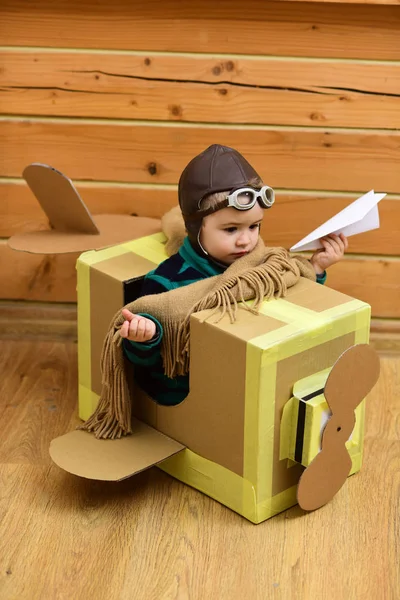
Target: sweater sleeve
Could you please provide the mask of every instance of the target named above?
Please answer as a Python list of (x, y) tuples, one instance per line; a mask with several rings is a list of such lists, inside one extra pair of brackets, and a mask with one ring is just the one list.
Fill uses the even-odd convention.
[[(150, 319), (156, 324), (156, 332), (153, 338), (146, 342), (136, 342), (125, 339), (123, 341), (123, 347), (124, 353), (128, 360), (134, 364), (144, 366), (150, 366), (158, 363), (161, 359), (160, 347), (163, 335), (163, 329), (161, 324), (156, 318), (149, 314), (145, 313), (139, 313), (139, 315)], [(141, 296), (151, 295), (167, 291), (167, 288), (155, 277), (150, 273), (143, 281), (141, 292)]]
[(124, 353), (128, 360), (134, 364), (144, 366), (150, 366), (156, 364), (161, 358), (160, 348), (163, 335), (163, 329), (161, 324), (156, 318), (144, 313), (139, 314), (150, 319), (156, 324), (156, 334), (152, 339), (146, 342), (136, 342), (126, 339), (123, 340), (123, 347)]

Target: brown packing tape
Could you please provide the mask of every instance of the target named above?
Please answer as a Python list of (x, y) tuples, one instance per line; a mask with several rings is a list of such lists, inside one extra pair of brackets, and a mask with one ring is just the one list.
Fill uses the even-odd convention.
[(161, 220), (125, 215), (98, 215), (93, 217), (76, 190), (71, 180), (55, 169), (46, 165), (32, 164), (25, 169), (23, 175), (32, 191), (49, 219), (51, 229), (18, 234), (8, 239), (8, 245), (15, 250), (43, 254), (59, 254), (79, 252), (107, 247), (161, 231)]

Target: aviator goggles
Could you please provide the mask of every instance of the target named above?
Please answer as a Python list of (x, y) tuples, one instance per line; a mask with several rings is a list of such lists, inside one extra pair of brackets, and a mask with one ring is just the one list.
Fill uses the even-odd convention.
[(274, 190), (268, 186), (264, 186), (259, 190), (248, 187), (237, 189), (227, 196), (224, 201), (224, 207), (233, 207), (239, 210), (248, 210), (254, 207), (257, 201), (262, 207), (267, 208), (271, 207), (274, 202), (275, 198)]
[(234, 190), (215, 206), (211, 208), (199, 211), (193, 215), (188, 216), (189, 219), (196, 219), (203, 218), (208, 215), (224, 208), (228, 207), (232, 207), (238, 210), (244, 211), (249, 210), (254, 207), (257, 200), (262, 208), (270, 208), (273, 204), (275, 200), (275, 194), (273, 189), (268, 186), (264, 186), (260, 189), (256, 189), (249, 187), (245, 187)]

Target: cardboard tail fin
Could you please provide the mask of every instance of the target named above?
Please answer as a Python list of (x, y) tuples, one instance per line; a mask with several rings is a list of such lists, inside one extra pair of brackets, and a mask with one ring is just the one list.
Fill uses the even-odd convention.
[(11, 236), (8, 240), (8, 245), (15, 250), (41, 254), (54, 254), (75, 253), (104, 248), (156, 233), (161, 231), (161, 220), (144, 217), (137, 217), (126, 214), (104, 214), (92, 216), (89, 210), (70, 179), (54, 168), (45, 164), (33, 163), (24, 169), (23, 176), (48, 219), (51, 229), (24, 232)]
[(100, 233), (88, 209), (70, 179), (54, 168), (45, 164), (33, 163), (24, 169), (23, 176), (29, 187), (35, 196), (49, 220), (52, 229), (62, 232), (66, 232), (97, 235)]

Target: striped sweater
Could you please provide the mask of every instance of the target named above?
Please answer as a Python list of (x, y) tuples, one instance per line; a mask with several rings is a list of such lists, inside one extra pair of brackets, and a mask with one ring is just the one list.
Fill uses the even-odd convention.
[[(153, 339), (147, 342), (134, 342), (124, 339), (123, 346), (125, 355), (135, 366), (135, 378), (139, 386), (158, 403), (164, 405), (177, 405), (189, 394), (189, 375), (181, 376), (172, 379), (167, 377), (164, 373), (160, 350), (163, 333), (163, 328), (161, 323), (151, 315), (144, 313), (140, 313), (156, 322), (157, 331)], [(185, 238), (183, 245), (177, 253), (164, 261), (156, 268), (148, 273), (144, 278), (141, 290), (140, 296), (160, 293), (188, 285), (197, 281), (222, 273), (224, 268), (197, 253), (190, 244), (189, 239)], [(317, 276), (317, 282), (325, 284), (326, 272), (321, 277)]]

